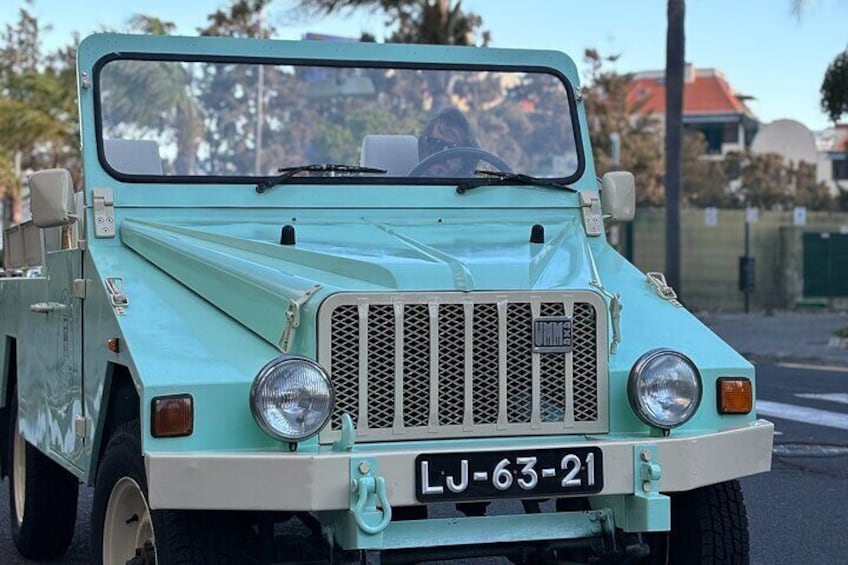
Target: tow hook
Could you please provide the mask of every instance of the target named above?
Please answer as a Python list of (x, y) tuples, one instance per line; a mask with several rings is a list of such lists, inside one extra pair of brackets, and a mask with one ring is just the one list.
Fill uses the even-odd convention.
[(359, 477), (352, 480), (352, 506), (351, 511), (358, 528), (367, 535), (375, 535), (385, 531), (392, 518), (392, 509), (387, 497), (385, 479), (374, 474), (368, 462), (363, 461), (356, 467)]

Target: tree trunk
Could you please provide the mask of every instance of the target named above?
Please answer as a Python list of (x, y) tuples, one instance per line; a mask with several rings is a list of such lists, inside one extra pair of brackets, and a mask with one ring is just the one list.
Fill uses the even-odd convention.
[[(12, 202), (9, 193), (4, 193), (2, 197), (2, 218), (0, 218), (0, 231), (4, 231), (11, 225), (10, 221), (11, 217), (11, 206)], [(0, 233), (0, 238), (2, 238), (4, 234)]]
[(23, 152), (19, 150), (15, 152), (14, 161), (14, 176), (16, 184), (9, 193), (10, 198), (8, 214), (9, 216), (9, 222), (8, 226), (19, 224), (22, 220), (22, 186), (23, 182), (22, 171)]
[(665, 185), (666, 225), (666, 263), (665, 270), (668, 283), (681, 297), (680, 240), (680, 214), (682, 155), (682, 135), (683, 131), (682, 116), (685, 61), (685, 39), (684, 28), (685, 0), (668, 0), (667, 17), (668, 21), (667, 38), (666, 79)]

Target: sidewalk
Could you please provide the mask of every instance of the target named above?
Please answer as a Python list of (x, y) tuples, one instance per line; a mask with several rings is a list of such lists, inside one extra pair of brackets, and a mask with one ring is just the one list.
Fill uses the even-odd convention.
[(848, 366), (848, 339), (836, 337), (833, 332), (848, 325), (848, 313), (824, 312), (779, 312), (769, 315), (758, 313), (744, 314), (740, 313), (724, 314), (700, 313), (697, 317), (738, 351), (750, 359), (766, 359), (813, 362), (820, 364)]

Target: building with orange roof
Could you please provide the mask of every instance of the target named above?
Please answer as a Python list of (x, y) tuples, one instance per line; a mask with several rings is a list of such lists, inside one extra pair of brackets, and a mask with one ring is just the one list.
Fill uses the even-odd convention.
[(818, 167), (819, 179), (824, 181), (841, 190), (848, 191), (848, 123), (842, 122), (816, 134), (816, 142), (820, 157)]
[[(734, 92), (721, 72), (712, 68), (697, 69), (688, 64), (684, 76), (683, 121), (685, 129), (700, 131), (706, 139), (709, 154), (719, 156), (731, 151), (739, 151), (749, 146), (759, 126), (758, 120), (744, 102), (752, 98)], [(641, 113), (653, 113), (661, 117), (665, 115), (665, 72), (661, 70), (636, 73), (628, 87), (627, 104)]]

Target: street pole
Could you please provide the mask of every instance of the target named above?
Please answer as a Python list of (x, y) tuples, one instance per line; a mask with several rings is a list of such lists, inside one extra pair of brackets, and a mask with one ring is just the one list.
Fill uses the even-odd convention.
[(620, 152), (621, 140), (619, 132), (614, 132), (610, 134), (610, 147), (611, 165), (614, 171), (620, 166)]
[[(747, 208), (746, 209), (745, 213), (744, 236), (744, 254), (746, 265), (750, 258), (750, 225)], [(746, 281), (744, 292), (744, 310), (746, 314), (749, 313), (749, 304), (750, 284)]]
[(685, 38), (684, 27), (685, 5), (684, 0), (668, 0), (667, 18), (668, 22), (666, 53), (666, 83), (665, 172), (666, 238), (665, 268), (668, 284), (677, 291), (678, 296), (682, 296), (681, 281), (680, 218), (680, 203), (682, 160), (682, 140), (683, 128), (682, 119), (685, 61)]
[[(621, 156), (621, 135), (617, 132), (610, 133), (610, 153), (612, 170), (618, 170), (620, 166)], [(633, 226), (634, 222), (632, 219), (630, 222), (626, 222), (624, 227), (625, 231), (625, 236), (626, 242), (624, 250), (624, 255), (627, 260), (633, 262), (634, 238), (634, 231)]]

